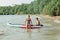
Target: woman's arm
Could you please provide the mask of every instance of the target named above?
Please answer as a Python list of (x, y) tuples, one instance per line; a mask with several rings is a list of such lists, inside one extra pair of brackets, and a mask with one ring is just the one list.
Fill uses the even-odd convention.
[(31, 23), (32, 25), (32, 20), (30, 21)]
[(26, 25), (26, 20), (28, 19), (25, 19), (24, 22)]

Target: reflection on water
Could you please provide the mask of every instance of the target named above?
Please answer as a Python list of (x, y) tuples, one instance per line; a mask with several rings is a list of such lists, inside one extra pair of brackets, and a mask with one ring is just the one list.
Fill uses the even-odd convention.
[[(42, 28), (38, 29), (31, 29), (31, 30), (27, 32), (26, 29), (17, 28), (15, 27), (16, 28), (8, 26), (7, 27), (6, 23), (11, 22), (12, 23), (23, 24), (24, 22), (25, 17), (26, 19), (26, 15), (5, 15), (7, 16), (3, 15), (5, 16), (1, 15), (0, 16), (0, 29), (4, 30), (4, 34), (2, 35), (0, 35), (0, 40), (60, 40), (60, 28), (59, 24), (58, 24), (54, 22), (52, 21), (54, 20), (47, 18), (49, 19), (45, 18), (42, 18), (40, 15), (40, 20), (43, 25), (44, 23), (44, 26)], [(33, 23), (34, 25), (35, 23), (35, 18), (37, 18), (33, 15), (31, 16)]]
[(28, 33), (27, 31), (28, 39), (32, 40), (30, 39), (32, 39), (32, 32), (30, 30)]

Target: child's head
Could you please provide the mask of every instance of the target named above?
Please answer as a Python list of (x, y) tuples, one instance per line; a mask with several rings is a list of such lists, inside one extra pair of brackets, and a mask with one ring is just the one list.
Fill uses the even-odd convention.
[(38, 20), (38, 17), (35, 19)]

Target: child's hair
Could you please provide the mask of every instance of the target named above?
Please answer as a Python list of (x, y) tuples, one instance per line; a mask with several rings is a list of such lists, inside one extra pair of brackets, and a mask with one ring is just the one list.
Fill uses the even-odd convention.
[(38, 17), (35, 19), (38, 20)]

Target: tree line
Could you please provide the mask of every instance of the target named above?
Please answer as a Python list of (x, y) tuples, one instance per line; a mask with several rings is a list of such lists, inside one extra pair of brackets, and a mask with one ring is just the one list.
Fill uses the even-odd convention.
[(12, 6), (0, 6), (0, 15), (10, 15), (10, 14), (12, 15), (19, 14), (17, 15), (22, 14), (44, 14), (54, 16), (59, 16), (60, 14), (60, 0), (35, 0), (29, 4), (25, 4)]

